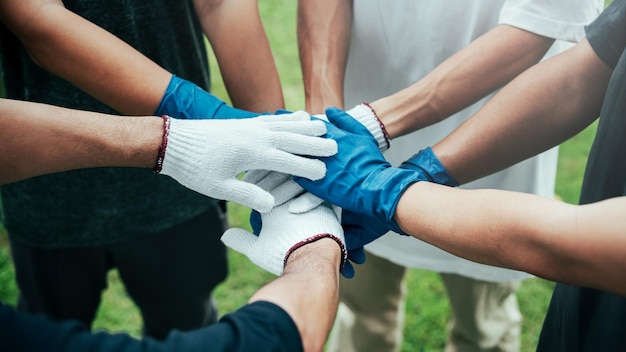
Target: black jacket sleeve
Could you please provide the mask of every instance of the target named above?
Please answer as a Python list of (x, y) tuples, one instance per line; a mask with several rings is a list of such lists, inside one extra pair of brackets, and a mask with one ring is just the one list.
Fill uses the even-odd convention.
[(152, 351), (156, 352), (165, 351), (303, 351), (302, 343), (296, 325), (287, 313), (277, 305), (267, 302), (256, 302), (245, 306), (235, 312), (226, 315), (215, 325), (187, 332), (174, 331), (163, 341), (146, 338), (139, 340), (124, 334), (112, 334), (104, 332), (93, 333), (77, 321), (54, 322), (42, 316), (18, 312), (0, 303), (0, 351), (120, 351), (125, 352)]

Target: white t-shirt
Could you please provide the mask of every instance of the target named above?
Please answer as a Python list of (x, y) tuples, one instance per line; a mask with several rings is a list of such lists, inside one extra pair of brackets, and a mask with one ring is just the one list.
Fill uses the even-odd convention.
[[(603, 0), (438, 0), (356, 0), (354, 4), (354, 17), (350, 50), (345, 79), (345, 107), (349, 108), (363, 101), (371, 101), (394, 93), (418, 81), (439, 64), (478, 37), (500, 24), (505, 24), (557, 39), (545, 58), (567, 49), (584, 36), (584, 26), (590, 23), (603, 9)], [(368, 251), (404, 266), (458, 274), (487, 281), (505, 281), (526, 278), (531, 275), (526, 273), (479, 264), (457, 257), (419, 240), (390, 232), (365, 247)], [(467, 184), (463, 188), (493, 188), (532, 193), (551, 198), (554, 194), (557, 157), (557, 147), (540, 155), (524, 161), (500, 172)], [(393, 140), (385, 156), (393, 165), (398, 165), (426, 146), (431, 146), (443, 138), (473, 114), (489, 99), (491, 95), (462, 111), (435, 125)]]

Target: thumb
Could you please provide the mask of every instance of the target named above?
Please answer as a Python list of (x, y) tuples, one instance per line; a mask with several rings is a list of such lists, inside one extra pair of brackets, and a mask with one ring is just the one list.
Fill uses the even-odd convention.
[(241, 180), (233, 179), (224, 182), (223, 191), (225, 194), (224, 199), (243, 205), (263, 213), (269, 212), (274, 206), (274, 197), (268, 192), (256, 185)]
[(231, 228), (222, 235), (221, 240), (225, 245), (236, 251), (245, 255), (249, 258), (255, 242), (259, 238), (248, 231), (240, 228)]

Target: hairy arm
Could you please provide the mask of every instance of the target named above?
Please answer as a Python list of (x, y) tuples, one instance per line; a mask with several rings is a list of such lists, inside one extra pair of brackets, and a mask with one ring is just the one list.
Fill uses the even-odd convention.
[(194, 5), (203, 29), (215, 53), (227, 91), (234, 106), (241, 109), (257, 112), (275, 111), (284, 107), (283, 93), (268, 39), (259, 14), (258, 1), (244, 0), (194, 0)]
[(626, 295), (626, 282), (623, 278), (626, 267), (626, 219), (623, 215), (626, 208), (626, 197), (620, 197), (581, 206), (577, 206), (528, 194), (497, 190), (465, 190), (419, 181), (408, 188), (400, 200), (395, 216), (398, 225), (414, 237), (426, 241), (451, 253), (470, 260), (492, 265), (525, 271), (544, 278), (575, 285), (592, 287)]
[(568, 139), (597, 119), (610, 76), (611, 70), (596, 54), (585, 39), (568, 51), (543, 62), (526, 71), (505, 87), (470, 119), (433, 147), (435, 153), (451, 175), (462, 184), (490, 174), (548, 149)]
[(0, 99), (0, 179), (0, 185), (31, 177), (54, 172), (91, 167), (111, 166), (134, 167), (153, 167), (156, 161), (159, 147), (163, 137), (163, 122), (161, 118), (129, 117), (118, 116), (61, 108), (45, 104), (31, 103), (6, 99)]
[(67, 80), (96, 98), (124, 114), (141, 115), (151, 115), (155, 111), (170, 80), (171, 74), (112, 34), (66, 9), (61, 0), (0, 0), (0, 19), (22, 42), (35, 62), (47, 70)]
[(394, 138), (436, 123), (469, 106), (507, 83), (522, 72), (538, 62), (545, 54), (555, 40), (507, 25), (500, 25), (483, 35), (466, 47), (442, 63), (421, 80), (395, 94), (379, 99), (371, 104), (383, 122), (391, 137)]
[(299, 53), (304, 84), (306, 110), (312, 113), (323, 113), (326, 107), (333, 106), (343, 108), (343, 81), (348, 54), (352, 16), (352, 0), (331, 0), (317, 1), (299, 0), (298, 5), (298, 19), (297, 26)]
[(251, 297), (250, 302), (262, 300), (271, 302), (280, 306), (290, 315), (298, 327), (306, 351), (321, 351), (334, 320), (338, 302), (338, 286), (339, 274), (338, 269), (341, 259), (339, 247), (333, 239), (323, 238), (300, 248), (293, 252), (289, 257), (282, 276), (276, 279), (259, 290)]

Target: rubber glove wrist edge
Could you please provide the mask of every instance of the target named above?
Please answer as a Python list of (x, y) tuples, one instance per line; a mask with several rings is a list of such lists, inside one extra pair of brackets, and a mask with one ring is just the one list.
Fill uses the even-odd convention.
[(428, 180), (429, 181), (443, 185), (454, 187), (456, 187), (460, 185), (441, 163), (430, 147), (427, 147), (416, 154), (401, 164), (399, 168), (418, 171), (424, 173)]

